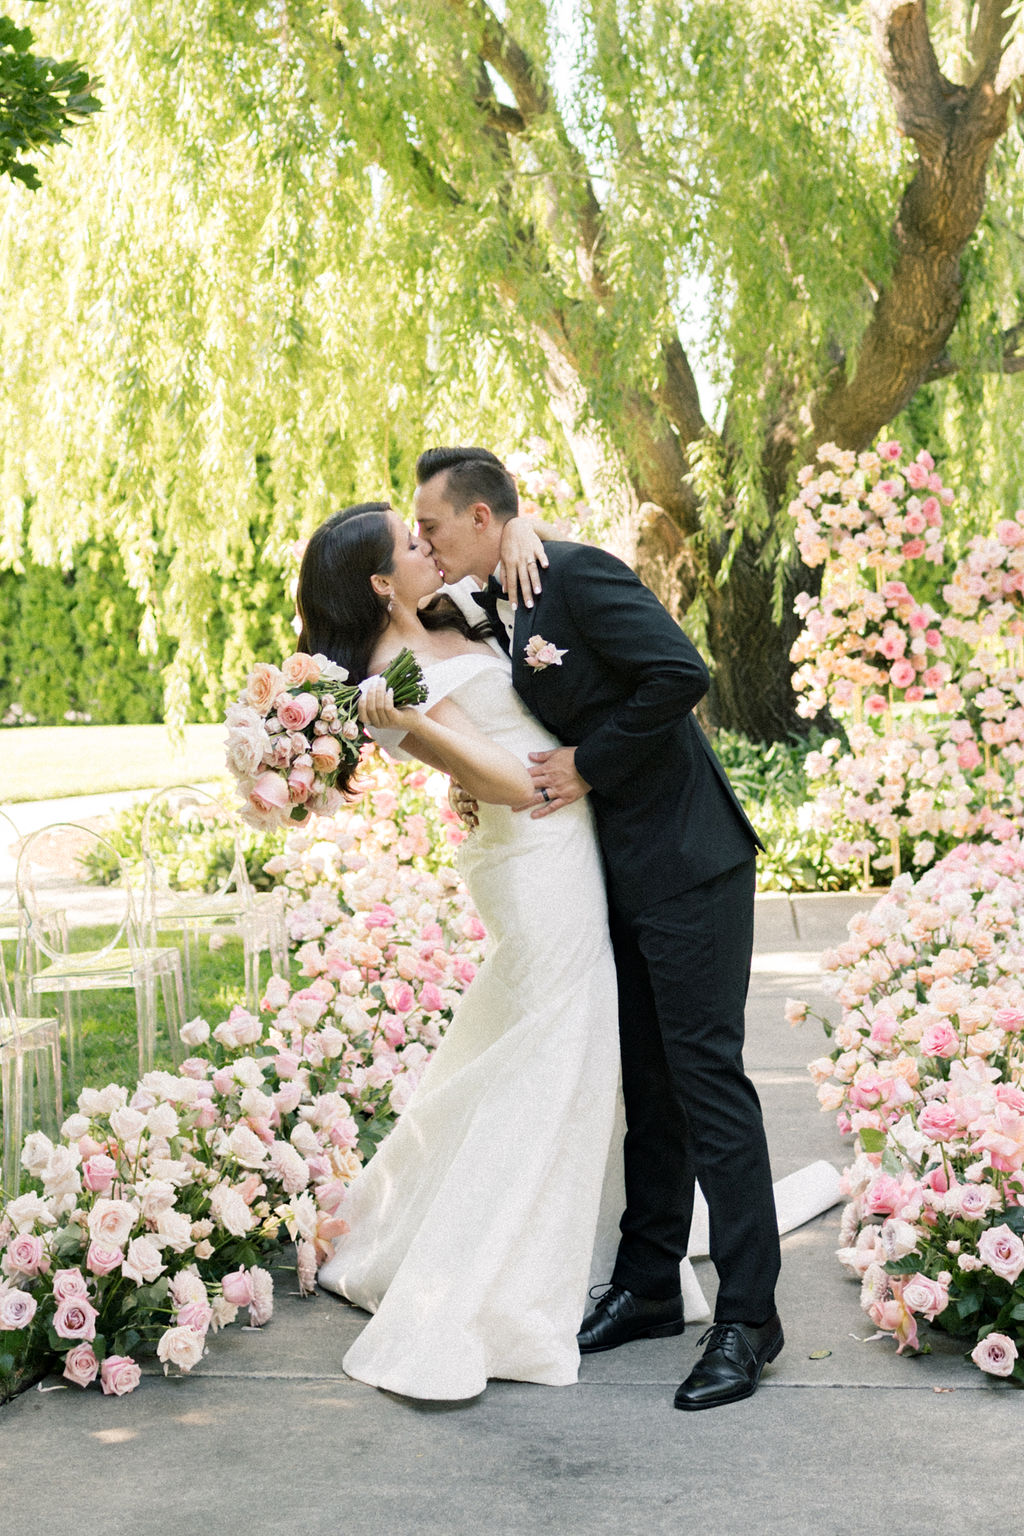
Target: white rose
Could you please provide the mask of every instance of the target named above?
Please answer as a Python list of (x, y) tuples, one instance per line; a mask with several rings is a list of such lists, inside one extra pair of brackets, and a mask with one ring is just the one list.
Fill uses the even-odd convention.
[(134, 1239), (129, 1243), (126, 1256), (121, 1267), (121, 1273), (139, 1285), (152, 1283), (165, 1268), (159, 1249), (151, 1239), (144, 1237)]
[(154, 1221), (161, 1212), (174, 1205), (176, 1198), (176, 1187), (167, 1179), (147, 1178), (139, 1181), (136, 1187), (136, 1193), (140, 1201), (143, 1216), (149, 1221)]
[(245, 1088), (240, 1096), (239, 1105), (241, 1115), (247, 1119), (260, 1120), (269, 1120), (274, 1110), (274, 1103), (272, 1098), (269, 1094), (258, 1088)]
[(186, 1022), (179, 1032), (182, 1043), (191, 1048), (204, 1044), (210, 1037), (210, 1025), (202, 1018), (198, 1016)]
[(45, 1194), (52, 1198), (66, 1197), (78, 1193), (81, 1188), (81, 1177), (79, 1171), (81, 1158), (77, 1148), (60, 1145), (54, 1148), (40, 1176), (43, 1184)]
[(10, 1221), (17, 1232), (31, 1231), (33, 1227), (38, 1226), (51, 1228), (57, 1224), (49, 1204), (37, 1192), (27, 1192), (9, 1203), (4, 1209), (4, 1214)]
[(227, 1138), (227, 1152), (245, 1167), (260, 1168), (264, 1164), (267, 1154), (267, 1147), (247, 1125), (237, 1125)]
[(21, 1163), (32, 1177), (40, 1177), (54, 1150), (54, 1145), (46, 1135), (37, 1131), (31, 1133), (26, 1137), (21, 1154)]
[(90, 1237), (108, 1247), (123, 1248), (139, 1216), (136, 1206), (126, 1201), (99, 1198), (88, 1215), (87, 1223)]
[(158, 1158), (150, 1161), (149, 1166), (150, 1175), (156, 1179), (164, 1180), (179, 1188), (184, 1186), (193, 1181), (193, 1173), (185, 1162), (178, 1159)]
[(886, 1260), (891, 1262), (902, 1258), (915, 1251), (920, 1241), (919, 1234), (911, 1224), (900, 1218), (893, 1217), (886, 1220), (881, 1229), (881, 1241)]
[(302, 1193), (291, 1198), (285, 1210), (285, 1219), (290, 1234), (294, 1239), (296, 1235), (310, 1241), (315, 1237), (317, 1225), (317, 1212), (315, 1203), (310, 1193)]
[(60, 1129), (61, 1138), (68, 1142), (76, 1142), (89, 1133), (91, 1123), (87, 1117), (79, 1113), (70, 1116), (64, 1121)]
[(310, 1125), (304, 1121), (299, 1121), (292, 1130), (290, 1137), (291, 1145), (304, 1157), (317, 1156), (322, 1150), (321, 1144), (316, 1133)]
[(193, 1239), (192, 1224), (188, 1215), (171, 1208), (165, 1208), (158, 1213), (156, 1220), (156, 1241), (163, 1247), (169, 1247), (173, 1252), (183, 1253), (192, 1245)]
[(164, 1365), (165, 1375), (170, 1364), (177, 1366), (183, 1372), (189, 1372), (201, 1359), (205, 1352), (204, 1337), (192, 1328), (178, 1326), (168, 1329), (161, 1337), (157, 1346), (157, 1357)]
[(111, 1111), (109, 1118), (112, 1131), (119, 1141), (130, 1143), (137, 1140), (146, 1127), (146, 1116), (136, 1109), (129, 1107), (122, 1107)]
[(265, 1081), (263, 1070), (259, 1062), (253, 1057), (242, 1057), (232, 1064), (231, 1069), (232, 1077), (242, 1087), (261, 1087)]
[(234, 1236), (244, 1236), (251, 1230), (255, 1223), (253, 1215), (238, 1190), (225, 1182), (216, 1186), (211, 1195), (211, 1211), (219, 1223)]
[(179, 1122), (177, 1114), (170, 1103), (164, 1102), (151, 1109), (146, 1119), (146, 1125), (150, 1135), (156, 1138), (167, 1140), (179, 1134)]

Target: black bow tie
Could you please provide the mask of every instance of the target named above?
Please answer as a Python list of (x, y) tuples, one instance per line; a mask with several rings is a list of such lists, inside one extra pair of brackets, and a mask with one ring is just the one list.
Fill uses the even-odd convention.
[(472, 593), (473, 600), (493, 617), (498, 599), (506, 599), (506, 594), (497, 577), (492, 574), (488, 579), (486, 588)]

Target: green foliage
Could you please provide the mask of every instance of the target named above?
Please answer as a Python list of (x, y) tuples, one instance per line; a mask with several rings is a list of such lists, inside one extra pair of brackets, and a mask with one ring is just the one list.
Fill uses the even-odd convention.
[[(151, 848), (160, 868), (166, 871), (174, 888), (214, 893), (232, 873), (235, 856), (235, 836), (232, 828), (222, 823), (204, 824), (201, 806), (191, 807), (191, 818), (183, 824), (182, 813), (175, 814), (165, 803), (155, 808), (150, 822)], [(238, 833), (250, 881), (256, 890), (272, 890), (277, 882), (263, 870), (267, 861), (283, 851), (285, 834), (283, 830), (261, 832), (242, 825)], [(131, 868), (142, 870), (142, 825), (146, 811), (145, 803), (130, 807), (114, 818), (104, 834), (108, 843)], [(110, 884), (117, 879), (117, 866), (103, 848), (90, 849), (81, 861), (86, 878), (96, 884)]]
[(828, 857), (827, 846), (833, 839), (809, 827), (804, 811), (808, 794), (804, 763), (809, 752), (819, 751), (826, 737), (816, 730), (807, 738), (796, 737), (766, 746), (751, 742), (739, 734), (720, 730), (714, 734), (713, 745), (744, 808), (766, 848), (758, 857), (758, 888), (763, 891), (824, 891), (845, 889), (857, 885), (859, 871), (835, 866)]
[(34, 191), (41, 185), (38, 173), (25, 157), (67, 142), (66, 130), (87, 120), (102, 105), (92, 92), (97, 82), (90, 79), (88, 71), (74, 61), (62, 63), (31, 52), (34, 39), (29, 27), (19, 27), (7, 16), (0, 16), (0, 173)]

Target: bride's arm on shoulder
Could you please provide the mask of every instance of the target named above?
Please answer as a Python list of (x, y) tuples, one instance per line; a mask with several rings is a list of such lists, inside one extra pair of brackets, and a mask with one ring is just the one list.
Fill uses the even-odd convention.
[(546, 541), (558, 538), (557, 530), (536, 517), (518, 516), (507, 521), (503, 528), (500, 549), (500, 576), (510, 601), (514, 607), (520, 597), (528, 608), (532, 608), (534, 596), (543, 590), (539, 570), (547, 567), (549, 562), (543, 546)]
[(534, 787), (527, 767), (518, 758), (483, 735), (453, 700), (442, 698), (427, 711), (414, 708), (396, 708), (381, 679), (376, 679), (364, 688), (358, 717), (370, 728), (406, 732), (400, 746), (426, 764), (450, 775), (478, 802), (521, 807), (533, 799)]

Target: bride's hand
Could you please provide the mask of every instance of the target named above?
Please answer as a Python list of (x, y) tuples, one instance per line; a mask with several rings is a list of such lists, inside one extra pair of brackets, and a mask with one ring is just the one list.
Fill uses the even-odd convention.
[(520, 597), (527, 608), (533, 608), (534, 595), (539, 595), (542, 589), (539, 573), (539, 567), (547, 568), (549, 562), (544, 550), (544, 545), (535, 528), (533, 520), (517, 517), (505, 523), (500, 544), (500, 576), (511, 604), (515, 607)]
[(364, 681), (361, 687), (361, 695), (357, 712), (359, 720), (367, 727), (382, 730), (402, 731), (405, 735), (412, 733), (421, 719), (420, 712), (414, 707), (397, 707), (394, 703), (392, 690), (388, 688), (382, 676), (374, 675)]

